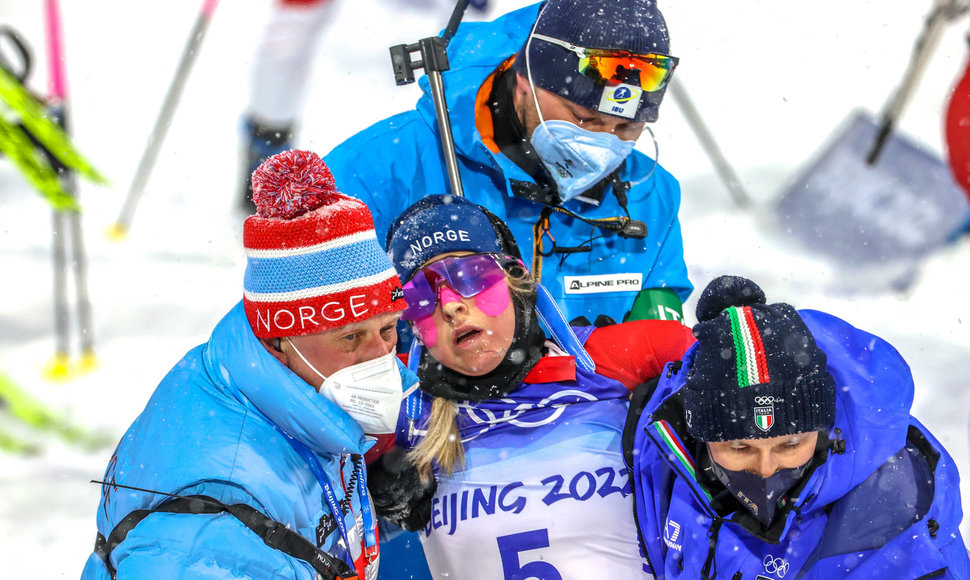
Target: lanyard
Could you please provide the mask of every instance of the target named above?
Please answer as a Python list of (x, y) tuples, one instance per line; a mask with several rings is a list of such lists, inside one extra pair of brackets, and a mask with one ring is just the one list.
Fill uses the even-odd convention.
[[(416, 424), (422, 416), (424, 401), (424, 396), (420, 389), (414, 389), (405, 399), (408, 430), (406, 435), (408, 447), (416, 445), (415, 436)], [(417, 374), (420, 364), (420, 359), (422, 355), (422, 348), (421, 344), (418, 340), (414, 339), (410, 346), (408, 356), (408, 367), (413, 373)]]
[[(277, 427), (278, 431), (284, 436), (294, 449), (303, 459), (317, 479), (323, 490), (326, 501), (329, 506), (348, 551), (347, 562), (352, 568), (356, 567), (350, 556), (351, 545), (343, 511), (337, 499), (333, 486), (317, 458), (308, 447)], [(364, 540), (363, 554), (368, 564), (375, 560), (379, 552), (366, 482), (366, 471), (363, 467), (363, 459), (359, 464), (355, 464), (354, 470), (359, 476), (357, 490), (360, 501)]]

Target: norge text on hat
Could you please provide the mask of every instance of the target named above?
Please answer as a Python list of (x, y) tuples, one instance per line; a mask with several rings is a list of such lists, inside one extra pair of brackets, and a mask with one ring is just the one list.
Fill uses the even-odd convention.
[(503, 254), (522, 259), (518, 247), (507, 225), (494, 214), (483, 207), (463, 197), (446, 194), (427, 195), (414, 203), (392, 222), (387, 235), (387, 251), (391, 260), (397, 267), (402, 281), (407, 282), (422, 265), (433, 257), (449, 252), (462, 251)]

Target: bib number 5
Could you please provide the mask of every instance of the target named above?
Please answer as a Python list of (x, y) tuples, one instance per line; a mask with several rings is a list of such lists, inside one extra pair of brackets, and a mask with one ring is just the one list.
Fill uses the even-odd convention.
[(504, 574), (504, 580), (562, 580), (562, 576), (551, 563), (544, 561), (532, 561), (521, 564), (519, 556), (520, 552), (549, 547), (548, 529), (543, 529), (524, 532), (498, 537), (497, 541)]

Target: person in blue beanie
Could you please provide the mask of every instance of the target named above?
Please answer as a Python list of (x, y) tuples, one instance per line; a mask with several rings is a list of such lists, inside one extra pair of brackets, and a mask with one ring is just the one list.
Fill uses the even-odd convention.
[[(442, 74), (464, 195), (499, 216), (510, 228), (534, 277), (546, 287), (570, 320), (601, 325), (625, 319), (682, 319), (682, 303), (692, 291), (685, 262), (678, 214), (681, 194), (678, 182), (657, 161), (657, 149), (648, 143), (649, 156), (633, 148), (649, 124), (657, 120), (664, 95), (678, 61), (671, 53), (667, 25), (654, 0), (549, 0), (508, 13), (491, 22), (465, 22), (448, 44), (449, 69)], [(344, 191), (365, 201), (373, 211), (377, 233), (382, 236), (399, 213), (425, 195), (451, 193), (427, 77), (419, 80), (424, 92), (415, 109), (382, 120), (340, 144), (325, 157)]]
[(420, 342), (409, 351), (408, 361), (421, 380), (420, 391), (409, 397), (398, 435), (399, 446), (410, 449), (404, 460), (414, 465), (434, 492), (430, 499), (409, 497), (415, 481), (389, 470), (368, 474), (377, 513), (419, 535), (433, 578), (529, 578), (566, 579), (643, 577), (646, 562), (638, 549), (629, 477), (621, 456), (621, 436), (631, 389), (657, 375), (667, 360), (678, 359), (693, 341), (689, 329), (678, 321), (640, 320), (600, 327), (570, 327), (523, 265), (515, 240), (499, 217), (465, 198), (437, 194), (420, 199), (395, 220), (388, 235), (388, 252), (403, 282), (408, 308), (403, 314)]
[(727, 275), (711, 281), (697, 302), (696, 344), (678, 361), (670, 363), (656, 386), (635, 392), (625, 436), (626, 456), (633, 473), (636, 512), (642, 544), (657, 579), (775, 579), (968, 578), (970, 562), (959, 528), (962, 515), (957, 468), (944, 447), (910, 412), (914, 391), (913, 375), (901, 355), (885, 341), (832, 315), (812, 310), (796, 310), (786, 303), (768, 304), (762, 290), (749, 279)]
[(242, 236), (247, 256), (243, 299), (220, 321), (207, 342), (189, 351), (159, 384), (145, 408), (122, 437), (106, 469), (97, 516), (97, 543), (81, 575), (84, 579), (189, 578), (370, 579), (377, 577), (382, 534), (367, 491), (365, 455), (374, 449), (376, 439), (395, 432), (405, 391), (415, 388), (416, 378), (396, 358), (396, 325), (405, 305), (400, 280), (376, 237), (368, 208), (360, 201), (338, 192), (332, 176), (316, 153), (289, 150), (268, 159), (252, 176), (258, 212), (245, 220)]

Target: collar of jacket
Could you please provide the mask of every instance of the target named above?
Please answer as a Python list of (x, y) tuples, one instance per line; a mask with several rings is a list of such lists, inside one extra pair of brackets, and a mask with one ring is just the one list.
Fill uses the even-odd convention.
[(374, 440), (366, 437), (361, 428), (349, 415), (276, 360), (252, 333), (241, 300), (217, 325), (204, 349), (203, 360), (210, 379), (236, 397), (244, 397), (268, 420), (286, 433), (320, 455), (344, 454), (363, 454), (374, 444)]
[[(526, 141), (525, 131), (518, 119), (518, 114), (505, 115), (499, 120), (496, 111), (514, 109), (515, 72), (509, 69), (516, 58), (515, 54), (501, 64), (484, 82), (478, 92), (475, 117), (477, 128), (483, 142), (492, 154), (501, 153), (531, 177), (533, 181), (508, 180), (513, 195), (545, 205), (561, 205), (558, 189), (538, 155)], [(587, 203), (600, 204), (608, 186), (622, 187), (619, 177), (624, 168), (625, 162), (617, 169), (585, 191), (579, 199)], [(621, 206), (625, 207), (625, 201), (619, 200)]]
[[(646, 426), (646, 431), (663, 458), (691, 491), (701, 509), (708, 517), (736, 524), (758, 539), (773, 545), (778, 544), (787, 534), (799, 512), (814, 503), (815, 491), (821, 482), (816, 474), (820, 467), (814, 467), (797, 489), (799, 494), (780, 512), (769, 528), (764, 529), (758, 520), (749, 514), (705, 469), (709, 467), (709, 460), (703, 450), (704, 443), (693, 439), (687, 432), (681, 393), (678, 389), (651, 414), (652, 421)], [(815, 462), (820, 463), (826, 460), (828, 446), (816, 452)]]
[(831, 454), (819, 470), (824, 478), (812, 505), (824, 506), (840, 498), (865, 480), (905, 445), (911, 419), (910, 412), (914, 395), (914, 380), (909, 366), (894, 347), (879, 337), (854, 327), (840, 318), (815, 310), (798, 310), (801, 316), (812, 333), (819, 347), (826, 353), (828, 369), (836, 380), (836, 428), (840, 430), (839, 437), (845, 440), (845, 453)]

